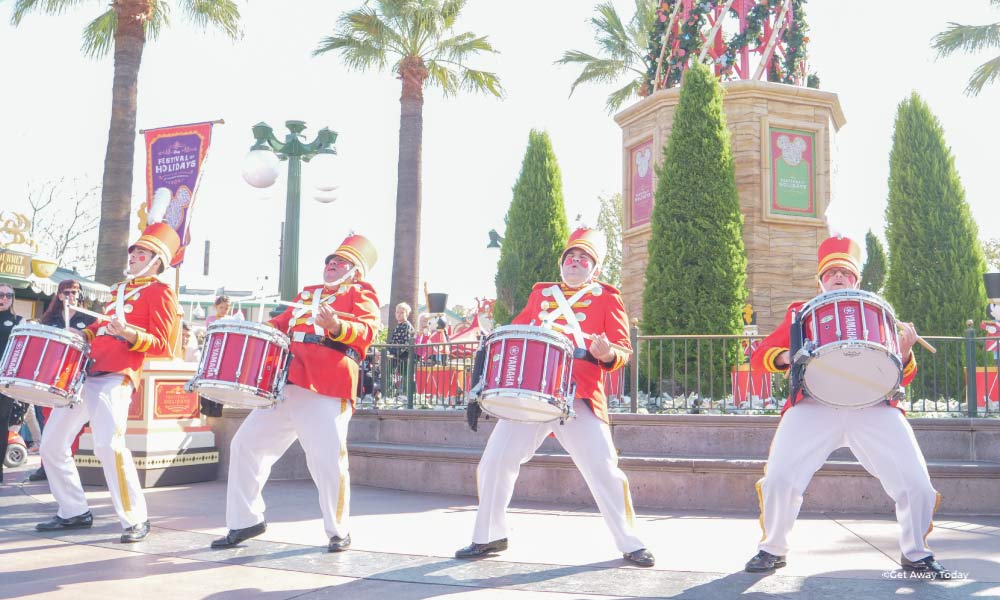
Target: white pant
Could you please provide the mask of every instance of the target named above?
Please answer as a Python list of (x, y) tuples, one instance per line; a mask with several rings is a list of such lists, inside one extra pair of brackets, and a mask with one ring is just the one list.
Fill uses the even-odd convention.
[(44, 429), (40, 451), (50, 489), (59, 506), (58, 517), (69, 518), (85, 513), (89, 509), (78, 471), (71, 452), (71, 445), (78, 432), (89, 420), (93, 437), (95, 456), (100, 460), (113, 504), (122, 526), (126, 528), (145, 522), (147, 518), (147, 509), (134, 462), (125, 440), (128, 410), (133, 390), (131, 383), (121, 373), (86, 378), (81, 393), (82, 402), (71, 407), (53, 409)]
[(932, 519), (939, 497), (930, 480), (925, 461), (909, 424), (900, 410), (884, 404), (862, 409), (836, 409), (807, 397), (786, 411), (774, 436), (764, 477), (756, 483), (761, 503), (763, 536), (758, 549), (779, 556), (786, 555), (788, 548), (787, 537), (799, 512), (808, 483), (833, 450), (846, 446), (851, 449), (863, 467), (879, 480), (885, 490), (895, 503), (897, 519), (901, 527), (900, 544), (902, 553), (908, 560), (918, 560), (933, 554), (924, 541), (932, 526)]
[(303, 448), (311, 476), (318, 489), (325, 530), (328, 536), (345, 537), (348, 533), (350, 486), (346, 440), (352, 409), (350, 400), (333, 398), (290, 384), (284, 388), (282, 401), (273, 408), (253, 410), (247, 417), (232, 440), (228, 479), (226, 523), (229, 529), (243, 529), (264, 521), (265, 504), (261, 492), (268, 479), (272, 467), (297, 438)]
[(473, 535), (473, 543), (485, 543), (507, 537), (506, 510), (510, 502), (521, 465), (530, 459), (549, 433), (554, 432), (556, 437), (570, 455), (583, 476), (612, 535), (619, 550), (625, 554), (646, 547), (634, 533), (634, 514), (626, 476), (617, 466), (618, 458), (608, 425), (599, 419), (582, 400), (575, 400), (576, 417), (560, 425), (558, 421), (549, 423), (529, 424), (500, 420), (490, 436), (477, 470), (479, 503)]

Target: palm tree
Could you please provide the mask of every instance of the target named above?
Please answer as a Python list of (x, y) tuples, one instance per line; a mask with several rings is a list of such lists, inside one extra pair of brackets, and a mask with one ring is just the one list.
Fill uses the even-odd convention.
[[(962, 25), (951, 21), (948, 28), (934, 37), (932, 41), (932, 46), (938, 53), (938, 57), (948, 56), (959, 50), (968, 53), (975, 53), (987, 49), (1000, 48), (1000, 22), (984, 25)], [(978, 67), (968, 81), (965, 93), (970, 96), (977, 96), (985, 86), (1000, 77), (1000, 56), (996, 56)], [(1000, 0), (989, 0), (992, 5), (1000, 8)]]
[[(137, 106), (137, 83), (142, 55), (147, 40), (154, 40), (161, 31), (170, 24), (171, 5), (164, 0), (112, 0), (109, 5), (106, 0), (99, 3), (107, 8), (84, 28), (82, 50), (85, 55), (95, 58), (106, 56), (113, 49), (113, 82), (111, 116), (104, 168), (100, 226), (98, 239), (96, 279), (109, 285), (119, 280), (128, 243), (132, 188)], [(216, 26), (233, 39), (239, 38), (239, 10), (234, 0), (177, 0), (176, 5), (198, 27)], [(10, 22), (16, 27), (31, 11), (57, 16), (79, 4), (81, 0), (16, 0)]]
[(485, 36), (478, 36), (470, 32), (453, 34), (455, 24), (466, 0), (371, 0), (359, 8), (345, 13), (339, 18), (334, 35), (323, 38), (313, 56), (337, 50), (348, 68), (361, 71), (390, 69), (402, 82), (394, 249), (390, 298), (390, 307), (402, 301), (418, 307), (419, 253), (421, 205), (421, 177), (423, 88), (427, 85), (440, 87), (445, 96), (455, 96), (461, 91), (477, 92), (502, 97), (504, 93), (496, 74), (466, 67), (466, 59), (481, 52), (496, 52)]
[(657, 3), (646, 0), (635, 0), (635, 13), (626, 27), (617, 13), (612, 2), (608, 0), (596, 7), (597, 16), (590, 18), (596, 33), (596, 42), (605, 56), (595, 56), (579, 50), (568, 50), (556, 64), (580, 64), (584, 68), (572, 85), (570, 95), (582, 83), (615, 84), (627, 76), (633, 77), (625, 86), (611, 93), (607, 98), (606, 105), (609, 113), (617, 112), (624, 103), (632, 98), (648, 94), (646, 61), (650, 35), (655, 23)]

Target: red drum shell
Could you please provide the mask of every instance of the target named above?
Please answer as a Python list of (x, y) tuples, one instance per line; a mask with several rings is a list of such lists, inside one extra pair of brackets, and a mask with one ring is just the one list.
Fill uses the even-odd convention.
[(289, 337), (269, 325), (243, 321), (215, 321), (207, 330), (201, 360), (191, 387), (199, 394), (228, 406), (242, 408), (263, 408), (271, 406), (280, 400), (280, 391), (283, 386), (288, 355)]
[(89, 357), (89, 345), (85, 339), (76, 333), (59, 328), (33, 323), (24, 323), (13, 328), (3, 357), (0, 361), (0, 390), (6, 395), (21, 401), (53, 408), (67, 407), (78, 401), (78, 393), (83, 381), (85, 368)]
[(479, 401), (485, 411), (497, 417), (520, 422), (539, 423), (569, 417), (568, 388), (572, 381), (572, 347), (565, 336), (542, 327), (522, 325), (498, 327), (484, 342), (486, 358)]

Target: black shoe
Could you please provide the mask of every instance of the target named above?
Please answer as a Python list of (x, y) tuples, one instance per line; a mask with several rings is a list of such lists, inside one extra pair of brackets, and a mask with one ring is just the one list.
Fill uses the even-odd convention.
[(262, 522), (246, 528), (229, 530), (226, 536), (212, 541), (211, 548), (226, 548), (234, 546), (244, 541), (262, 534), (266, 531), (266, 522)]
[(133, 543), (141, 541), (147, 537), (150, 531), (150, 523), (147, 519), (145, 522), (131, 526), (125, 529), (120, 539), (121, 543)]
[(351, 538), (349, 534), (343, 538), (336, 536), (331, 537), (328, 546), (328, 552), (332, 553), (345, 551), (351, 546)]
[(50, 520), (36, 525), (36, 530), (41, 531), (54, 531), (66, 529), (83, 529), (92, 527), (93, 521), (92, 511), (88, 511), (80, 515), (69, 518), (62, 518), (57, 515)]
[(28, 478), (28, 481), (35, 482), (48, 480), (44, 468), (44, 466), (40, 466), (37, 470), (31, 473)]
[(655, 559), (652, 553), (645, 548), (641, 548), (632, 552), (623, 554), (623, 558), (641, 567), (652, 567), (655, 563)]
[(915, 561), (911, 561), (901, 556), (900, 564), (904, 571), (923, 575), (929, 579), (946, 579), (950, 578), (950, 574), (935, 558), (931, 555), (922, 559)]
[(506, 550), (508, 547), (508, 538), (503, 538), (483, 544), (473, 543), (455, 552), (455, 558), (465, 559), (472, 558), (478, 558)]
[(769, 572), (782, 567), (786, 566), (786, 561), (784, 556), (779, 556), (773, 555), (765, 551), (761, 550), (745, 564), (745, 572)]

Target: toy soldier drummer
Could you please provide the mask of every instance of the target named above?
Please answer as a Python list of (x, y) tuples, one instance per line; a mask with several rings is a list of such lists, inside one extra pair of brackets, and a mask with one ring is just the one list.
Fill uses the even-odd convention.
[[(603, 236), (596, 230), (580, 227), (570, 235), (561, 258), (561, 283), (539, 283), (535, 285), (522, 312), (513, 319), (512, 324), (552, 323), (572, 341), (584, 358), (574, 358), (573, 381), (576, 385), (576, 397), (572, 401), (576, 416), (563, 422), (523, 423), (501, 419), (493, 430), (478, 467), (479, 505), (471, 544), (456, 551), (455, 558), (478, 558), (508, 549), (506, 513), (521, 464), (529, 460), (546, 436), (553, 433), (581, 471), (612, 534), (614, 542), (626, 560), (644, 567), (654, 566), (654, 556), (634, 533), (634, 514), (627, 477), (618, 466), (618, 457), (611, 436), (604, 385), (605, 373), (624, 367), (631, 351), (624, 303), (618, 289), (596, 280), (605, 251)], [(470, 402), (470, 425), (475, 429), (478, 403)]]
[(177, 233), (166, 223), (156, 223), (146, 228), (137, 241), (129, 247), (126, 279), (112, 288), (112, 300), (104, 312), (111, 320), (97, 320), (81, 332), (89, 339), (91, 364), (80, 393), (81, 405), (53, 409), (44, 429), (40, 451), (51, 491), (58, 505), (57, 514), (49, 521), (36, 525), (36, 530), (47, 531), (92, 527), (93, 519), (70, 448), (78, 432), (89, 421), (93, 436), (95, 456), (100, 459), (114, 508), (124, 530), (121, 536), (121, 543), (137, 542), (147, 537), (150, 528), (145, 501), (134, 462), (125, 440), (127, 416), (133, 392), (138, 386), (143, 364), (148, 356), (171, 356), (171, 341), (177, 330), (177, 302), (173, 290), (155, 277), (170, 264), (180, 245)]
[(365, 279), (378, 258), (374, 246), (362, 235), (350, 235), (324, 262), (323, 283), (306, 287), (294, 301), (307, 308), (290, 308), (267, 323), (290, 335), (291, 341), (288, 381), (282, 392), (283, 399), (273, 408), (253, 410), (232, 439), (226, 510), (227, 535), (212, 542), (212, 548), (228, 548), (266, 532), (262, 491), (273, 465), (297, 438), (304, 450), (310, 474), (317, 487), (330, 552), (345, 551), (351, 544), (349, 521), (350, 485), (347, 450), (347, 431), (357, 397), (360, 364), (379, 327), (379, 302), (374, 289)]

